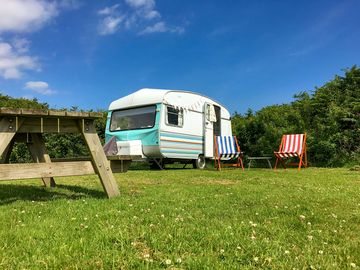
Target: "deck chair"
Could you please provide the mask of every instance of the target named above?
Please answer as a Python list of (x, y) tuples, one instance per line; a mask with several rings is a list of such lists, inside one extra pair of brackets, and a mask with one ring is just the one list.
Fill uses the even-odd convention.
[[(215, 156), (215, 167), (217, 170), (221, 170), (221, 166), (241, 167), (243, 171), (244, 169), (243, 163), (241, 155), (240, 147), (237, 141), (236, 136), (214, 136)], [(221, 163), (221, 161), (226, 161), (228, 160), (233, 160), (237, 163), (229, 163), (221, 164)]]
[(274, 168), (276, 170), (279, 161), (286, 170), (285, 160), (292, 157), (299, 158), (299, 163), (288, 163), (288, 165), (294, 165), (298, 166), (299, 171), (303, 165), (305, 169), (308, 165), (307, 161), (306, 144), (306, 133), (304, 134), (291, 134), (283, 135), (279, 149), (276, 153), (274, 150), (274, 154), (276, 157), (276, 162)]

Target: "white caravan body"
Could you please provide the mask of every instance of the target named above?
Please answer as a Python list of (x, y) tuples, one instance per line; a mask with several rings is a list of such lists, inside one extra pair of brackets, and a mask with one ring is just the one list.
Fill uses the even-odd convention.
[(214, 158), (214, 135), (232, 135), (230, 113), (224, 106), (210, 98), (203, 95), (192, 92), (179, 90), (173, 90), (151, 89), (146, 88), (137, 91), (129, 95), (114, 101), (110, 104), (106, 128), (106, 142), (115, 135), (117, 143), (119, 155), (140, 155), (144, 158), (151, 159), (190, 160), (196, 160), (201, 156), (207, 158)]

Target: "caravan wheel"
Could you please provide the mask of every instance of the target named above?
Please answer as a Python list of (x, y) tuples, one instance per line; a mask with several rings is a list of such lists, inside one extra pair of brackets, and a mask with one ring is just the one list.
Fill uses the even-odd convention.
[(193, 167), (199, 169), (204, 169), (206, 166), (206, 160), (204, 156), (205, 155), (199, 155), (197, 159), (195, 161), (194, 159)]

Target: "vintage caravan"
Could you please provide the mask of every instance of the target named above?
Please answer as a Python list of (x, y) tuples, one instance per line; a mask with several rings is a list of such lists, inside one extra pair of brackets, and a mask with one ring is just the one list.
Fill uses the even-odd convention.
[(229, 111), (219, 103), (203, 95), (188, 91), (153, 89), (141, 89), (129, 95), (114, 101), (110, 104), (106, 128), (106, 141), (116, 137), (117, 155), (137, 155), (151, 162), (153, 166), (163, 167), (164, 164), (176, 162), (187, 163), (192, 162), (194, 167), (202, 169), (206, 166), (206, 159), (214, 159), (214, 135), (232, 135), (230, 116)]

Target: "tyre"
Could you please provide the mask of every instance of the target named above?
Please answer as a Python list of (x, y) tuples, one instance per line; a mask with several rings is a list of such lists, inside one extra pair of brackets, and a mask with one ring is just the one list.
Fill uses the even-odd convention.
[(193, 161), (193, 167), (197, 169), (205, 169), (206, 165), (206, 160), (204, 156), (205, 155), (199, 155), (197, 159)]

